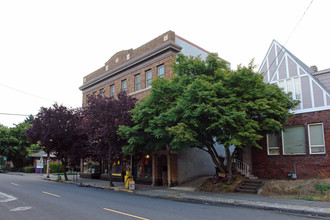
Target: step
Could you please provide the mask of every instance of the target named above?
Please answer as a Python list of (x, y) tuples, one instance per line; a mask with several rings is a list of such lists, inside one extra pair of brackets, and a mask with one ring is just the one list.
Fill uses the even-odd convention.
[(253, 189), (240, 189), (236, 191), (239, 191), (237, 192), (251, 193), (257, 193), (257, 190)]
[(261, 180), (245, 180), (241, 182), (235, 190), (235, 191), (239, 192), (256, 193), (258, 192), (259, 188), (263, 185), (263, 181)]

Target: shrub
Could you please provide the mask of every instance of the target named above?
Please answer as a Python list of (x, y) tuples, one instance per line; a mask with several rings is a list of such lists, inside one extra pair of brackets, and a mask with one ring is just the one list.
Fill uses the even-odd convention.
[(35, 167), (33, 166), (27, 166), (29, 167), (24, 167), (23, 170), (24, 173), (34, 173), (35, 171)]
[[(58, 163), (50, 163), (49, 165), (50, 173), (58, 173)], [(61, 162), (60, 164), (60, 173), (64, 172), (64, 169)], [(46, 174), (47, 170), (47, 164), (44, 164), (44, 171)]]
[(328, 190), (329, 188), (330, 190), (330, 184), (317, 184), (316, 186), (315, 184), (315, 189), (318, 190), (323, 194), (324, 194), (324, 192)]

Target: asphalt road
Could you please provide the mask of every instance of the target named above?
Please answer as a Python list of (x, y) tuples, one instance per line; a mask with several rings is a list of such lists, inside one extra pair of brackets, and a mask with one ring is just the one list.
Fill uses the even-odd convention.
[(22, 176), (16, 175), (0, 174), (0, 220), (19, 220), (58, 219), (62, 220), (73, 219), (77, 220), (90, 219), (178, 219), (182, 220), (187, 219), (253, 219), (265, 219), (270, 220), (275, 219), (279, 219), (283, 220), (288, 219), (311, 219), (311, 217), (305, 216), (294, 215), (273, 211), (259, 210), (237, 207), (225, 207), (181, 202), (164, 199), (152, 198), (123, 192), (119, 192), (90, 188), (78, 187), (72, 184), (58, 183), (49, 181), (41, 180), (35, 176)]

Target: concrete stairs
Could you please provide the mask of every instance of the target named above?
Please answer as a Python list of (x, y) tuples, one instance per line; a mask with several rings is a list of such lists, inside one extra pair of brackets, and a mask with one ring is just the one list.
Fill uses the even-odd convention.
[(264, 182), (263, 180), (257, 179), (246, 179), (248, 180), (243, 180), (238, 186), (235, 190), (236, 192), (249, 193), (258, 193), (258, 190), (263, 186)]

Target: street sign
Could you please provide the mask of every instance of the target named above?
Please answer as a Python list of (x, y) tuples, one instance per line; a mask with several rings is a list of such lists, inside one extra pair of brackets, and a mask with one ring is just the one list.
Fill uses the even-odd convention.
[(4, 157), (4, 161), (7, 161), (7, 157)]
[(37, 162), (36, 167), (37, 168), (43, 168), (43, 162), (44, 161), (40, 160), (35, 161)]

